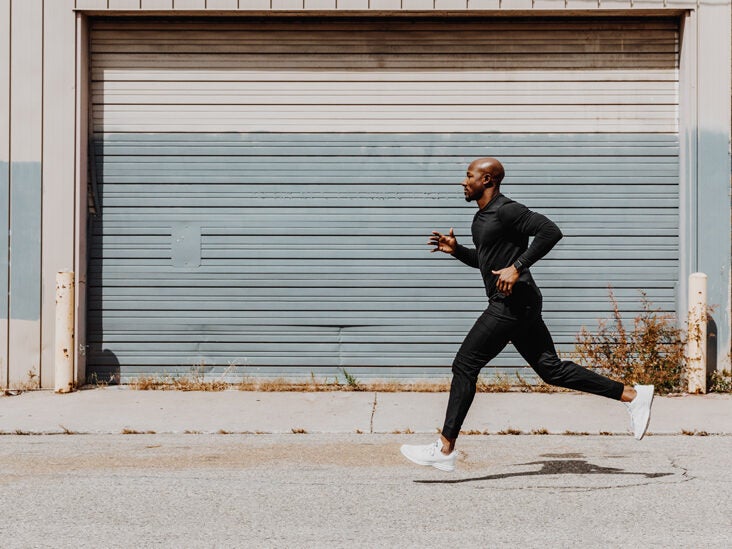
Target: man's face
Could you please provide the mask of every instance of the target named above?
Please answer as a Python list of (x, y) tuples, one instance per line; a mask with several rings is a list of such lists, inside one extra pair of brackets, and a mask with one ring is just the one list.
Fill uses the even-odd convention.
[(486, 174), (475, 168), (472, 165), (468, 168), (465, 180), (461, 184), (464, 190), (465, 199), (468, 203), (474, 200), (479, 200), (482, 196), (485, 190)]

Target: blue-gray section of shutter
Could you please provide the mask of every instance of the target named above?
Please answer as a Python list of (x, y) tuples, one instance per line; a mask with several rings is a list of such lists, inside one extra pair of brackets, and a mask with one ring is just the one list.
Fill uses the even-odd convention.
[[(286, 134), (125, 133), (104, 135), (94, 145), (101, 209), (93, 224), (88, 287), (88, 369), (102, 378), (114, 372), (123, 378), (187, 371), (193, 366), (237, 376), (260, 375), (289, 377), (332, 374), (340, 366), (365, 377), (446, 376), (462, 338), (487, 303), (479, 272), (443, 254), (430, 254), (427, 239), (430, 231), (454, 228), (460, 242), (470, 245), (470, 226), (476, 205), (465, 203), (459, 185), (468, 163), (477, 156), (497, 156), (507, 168), (502, 193), (552, 218), (566, 236), (532, 271), (544, 294), (544, 316), (560, 350), (569, 352), (581, 326), (594, 327), (599, 317), (609, 317), (608, 284), (613, 287), (623, 313), (630, 319), (640, 308), (640, 289), (663, 311), (675, 312), (678, 271), (678, 137), (674, 134)], [(491, 364), (502, 369), (524, 365), (511, 346)]]

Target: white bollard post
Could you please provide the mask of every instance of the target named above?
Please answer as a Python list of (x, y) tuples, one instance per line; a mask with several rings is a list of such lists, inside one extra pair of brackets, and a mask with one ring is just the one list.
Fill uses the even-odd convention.
[(56, 279), (56, 311), (55, 334), (55, 392), (60, 393), (71, 392), (74, 388), (74, 272), (58, 272)]
[(707, 275), (703, 273), (692, 273), (689, 277), (689, 297), (688, 301), (689, 307), (687, 357), (688, 389), (689, 393), (707, 393), (706, 379), (707, 337)]

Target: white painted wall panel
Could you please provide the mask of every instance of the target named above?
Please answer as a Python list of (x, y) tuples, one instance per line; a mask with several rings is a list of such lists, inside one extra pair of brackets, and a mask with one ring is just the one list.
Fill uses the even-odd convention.
[(42, 0), (27, 0), (12, 3), (11, 19), (10, 126), (10, 256), (9, 385), (18, 386), (28, 383), (37, 386), (41, 368), (40, 358), (41, 246), (40, 239), (42, 120), (43, 32)]
[[(501, 9), (508, 10), (530, 10), (532, 7), (532, 0), (501, 0)], [(594, 3), (597, 5), (597, 2)]]
[(500, 5), (500, 0), (468, 0), (468, 9), (475, 10), (488, 10), (499, 9)]
[(305, 9), (318, 10), (332, 10), (336, 9), (336, 0), (305, 0), (304, 5)]
[[(706, 40), (700, 40), (697, 53), (698, 88), (697, 92), (702, 99), (698, 100), (697, 110), (698, 132), (697, 136), (699, 201), (698, 206), (699, 218), (698, 233), (697, 270), (708, 274), (708, 301), (714, 309), (709, 313), (716, 327), (717, 333), (708, 352), (717, 354), (718, 360), (717, 369), (730, 369), (731, 298), (730, 293), (731, 279), (729, 250), (732, 246), (730, 226), (730, 113), (729, 88), (731, 77), (730, 44), (732, 40), (730, 22), (732, 15), (730, 2), (723, 0), (705, 2), (698, 13), (699, 26)], [(706, 235), (715, 235), (712, 239)]]
[[(9, 139), (10, 117), (10, 0), (0, 0), (0, 234), (8, 235), (9, 226), (9, 217), (10, 143)], [(6, 238), (4, 243), (0, 245), (0, 389), (7, 387), (8, 371), (8, 300), (9, 252)]]
[(402, 5), (405, 10), (432, 10), (434, 7), (434, 0), (403, 0)]
[(269, 10), (271, 5), (270, 0), (240, 0), (239, 5), (239, 10), (244, 11), (265, 11)]
[(371, 10), (383, 11), (386, 10), (401, 10), (401, 0), (370, 0), (369, 5)]
[[(170, 10), (173, 6), (174, 0), (139, 0), (141, 3), (141, 8), (144, 10)], [(208, 0), (209, 4), (212, 0)]]
[(76, 23), (72, 0), (56, 0), (44, 2), (44, 19), (45, 23), (44, 42), (43, 110), (44, 114), (43, 151), (42, 171), (44, 184), (43, 193), (42, 262), (44, 270), (42, 308), (42, 356), (41, 383), (43, 387), (52, 387), (54, 383), (55, 277), (50, 274), (64, 270), (75, 271), (74, 259), (75, 237), (73, 212), (75, 208), (75, 144), (73, 139), (59, 136), (73, 136), (75, 132), (75, 63)]
[(108, 0), (76, 0), (76, 9), (101, 10), (106, 10), (108, 7)]
[[(596, 9), (598, 6), (597, 0), (567, 0), (566, 7), (567, 9), (582, 10), (587, 10)], [(630, 0), (625, 0), (625, 5), (618, 7), (630, 8)], [(504, 4), (507, 0), (503, 0)]]
[(0, 162), (9, 163), (9, 149), (10, 143), (9, 139), (10, 115), (10, 50), (11, 46), (10, 42), (11, 38), (10, 28), (10, 8), (11, 0), (0, 0)]
[[(138, 11), (140, 8), (141, 0), (109, 0), (108, 5), (108, 10), (133, 10)], [(172, 6), (172, 2), (168, 0), (167, 5), (168, 9)]]
[(175, 10), (201, 10), (205, 9), (206, 0), (174, 0), (174, 6)]
[(369, 0), (338, 0), (337, 9), (342, 10), (367, 10), (369, 5)]
[(303, 0), (271, 0), (271, 10), (280, 10), (295, 11), (303, 9)]
[(462, 10), (466, 9), (467, 4), (467, 0), (435, 0), (435, 9), (440, 10)]
[(207, 9), (212, 10), (235, 10), (238, 8), (239, 0), (207, 0)]
[(88, 144), (90, 135), (89, 118), (89, 64), (89, 22), (87, 17), (77, 13), (75, 23), (75, 90), (75, 183), (74, 192), (75, 196), (74, 227), (77, 247), (75, 255), (75, 277), (77, 288), (75, 295), (76, 306), (75, 323), (76, 344), (75, 353), (76, 377), (77, 383), (82, 384), (86, 381), (87, 296), (88, 234), (88, 182), (89, 166)]

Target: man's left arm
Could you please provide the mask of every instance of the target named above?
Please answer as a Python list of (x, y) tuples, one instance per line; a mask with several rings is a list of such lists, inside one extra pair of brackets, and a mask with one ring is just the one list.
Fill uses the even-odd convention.
[(519, 233), (534, 237), (530, 245), (525, 252), (520, 255), (513, 264), (492, 273), (498, 275), (497, 289), (509, 296), (513, 286), (518, 279), (521, 271), (526, 270), (549, 252), (563, 236), (557, 225), (543, 215), (532, 211), (521, 204), (513, 202), (501, 207), (498, 211), (498, 217), (502, 225)]
[(504, 226), (522, 234), (535, 237), (526, 251), (519, 256), (516, 261), (521, 270), (528, 269), (551, 250), (563, 236), (558, 226), (544, 215), (532, 211), (521, 204), (515, 202), (506, 205), (498, 211), (499, 219)]

